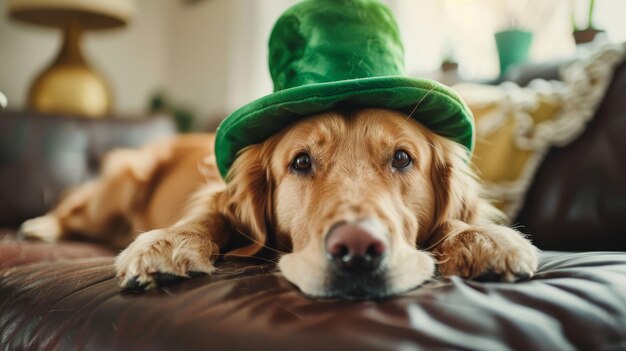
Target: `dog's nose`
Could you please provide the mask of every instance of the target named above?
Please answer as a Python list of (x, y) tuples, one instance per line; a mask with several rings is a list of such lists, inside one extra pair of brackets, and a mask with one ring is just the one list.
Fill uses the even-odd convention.
[(366, 273), (374, 271), (379, 267), (386, 250), (386, 244), (370, 232), (364, 228), (356, 224), (341, 224), (333, 228), (326, 237), (326, 248), (327, 256), (334, 268), (338, 269), (346, 273)]

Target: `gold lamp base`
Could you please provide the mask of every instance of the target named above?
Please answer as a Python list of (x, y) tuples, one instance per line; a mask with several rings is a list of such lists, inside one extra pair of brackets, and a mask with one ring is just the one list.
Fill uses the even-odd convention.
[(78, 20), (69, 20), (64, 29), (64, 36), (62, 48), (54, 62), (36, 78), (29, 91), (28, 103), (30, 107), (39, 112), (72, 114), (95, 118), (107, 115), (110, 111), (111, 105), (111, 93), (108, 85), (104, 78), (90, 67), (88, 65), (82, 54), (80, 43), (83, 31)]

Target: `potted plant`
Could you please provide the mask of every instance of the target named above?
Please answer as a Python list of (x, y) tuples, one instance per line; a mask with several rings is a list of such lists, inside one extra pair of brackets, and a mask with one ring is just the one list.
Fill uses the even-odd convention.
[(169, 114), (173, 118), (179, 132), (183, 133), (187, 133), (192, 130), (195, 119), (194, 113), (190, 110), (171, 103), (162, 92), (157, 92), (150, 98), (148, 109), (151, 113), (164, 113)]
[(597, 34), (605, 31), (596, 28), (593, 23), (593, 19), (595, 4), (595, 0), (589, 0), (589, 4), (587, 16), (587, 21), (586, 28), (579, 28), (576, 22), (576, 19), (574, 5), (572, 2), (572, 16), (573, 34), (576, 44), (580, 44), (589, 42), (593, 41)]
[(498, 52), (500, 67), (500, 74), (504, 75), (511, 66), (527, 61), (533, 37), (533, 33), (524, 29), (512, 28), (495, 33), (495, 39)]
[(458, 67), (459, 69), (459, 64), (454, 55), (453, 51), (450, 46), (449, 48), (445, 50), (440, 66), (440, 70), (437, 79), (440, 82), (447, 85), (453, 85), (460, 82), (462, 80), (459, 74)]
[(554, 15), (555, 2), (545, 1), (541, 2), (528, 0), (509, 0), (494, 2), (499, 6), (496, 8), (499, 20), (503, 21), (500, 26), (501, 30), (497, 31), (494, 35), (499, 58), (500, 68), (500, 76), (504, 75), (512, 66), (522, 63), (528, 60), (532, 42), (533, 42), (533, 32), (551, 19)]
[(458, 62), (455, 57), (450, 40), (448, 40), (448, 44), (446, 46), (443, 57), (440, 67), (441, 71), (446, 72), (454, 71), (458, 70)]

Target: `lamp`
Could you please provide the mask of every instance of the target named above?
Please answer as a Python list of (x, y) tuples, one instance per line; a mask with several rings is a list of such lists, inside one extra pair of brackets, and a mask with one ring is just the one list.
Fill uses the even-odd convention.
[(80, 43), (85, 30), (99, 30), (123, 26), (129, 21), (134, 11), (133, 0), (8, 0), (7, 7), (9, 15), (14, 19), (38, 25), (60, 28), (63, 32), (63, 44), (55, 60), (35, 79), (30, 88), (28, 96), (28, 106), (40, 112), (53, 113), (68, 113), (91, 117), (101, 117), (108, 113), (111, 107), (111, 96), (110, 89), (104, 77), (90, 67), (82, 54)]

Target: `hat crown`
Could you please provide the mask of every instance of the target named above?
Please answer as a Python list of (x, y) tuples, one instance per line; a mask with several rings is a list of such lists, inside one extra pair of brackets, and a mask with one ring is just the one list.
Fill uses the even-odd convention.
[(402, 75), (404, 71), (404, 52), (397, 23), (389, 8), (377, 0), (305, 0), (289, 9), (279, 18), (274, 27), (269, 42), (269, 67), (275, 91), (312, 84), (371, 77)]

